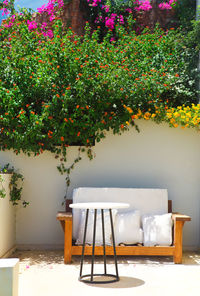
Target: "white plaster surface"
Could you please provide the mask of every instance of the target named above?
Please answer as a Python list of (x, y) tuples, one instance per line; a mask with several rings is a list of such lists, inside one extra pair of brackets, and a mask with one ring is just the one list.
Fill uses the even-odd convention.
[(11, 258), (7, 259), (0, 259), (0, 296), (18, 296), (18, 287), (19, 267), (19, 259), (17, 258)]
[[(186, 223), (184, 227), (183, 244), (186, 249), (197, 249), (200, 245), (200, 177), (199, 171), (200, 165), (200, 136), (199, 132), (192, 129), (169, 128), (167, 124), (162, 124), (158, 125), (149, 121), (138, 120), (138, 124), (140, 129), (140, 134), (133, 128), (119, 136), (111, 133), (101, 142), (95, 145), (94, 150), (96, 154), (96, 158), (92, 161), (88, 160), (87, 156), (83, 156), (83, 160), (78, 164), (71, 175), (71, 185), (68, 191), (68, 197), (71, 198), (73, 189), (79, 187), (120, 187), (143, 188), (156, 188), (167, 189), (169, 198), (173, 201), (173, 210), (187, 214), (191, 216), (192, 221)], [(63, 210), (62, 203), (65, 190), (65, 176), (61, 176), (56, 168), (58, 161), (49, 152), (35, 158), (22, 155), (15, 156), (11, 151), (0, 152), (0, 158), (1, 164), (8, 162), (18, 168), (25, 178), (23, 193), (23, 197), (31, 203), (25, 210), (20, 206), (17, 210), (17, 243), (20, 245), (56, 246), (57, 244), (63, 246), (64, 237), (63, 232), (59, 223), (56, 219), (56, 214), (58, 210)], [(71, 147), (69, 153), (69, 165), (77, 154), (77, 147)]]
[(11, 176), (8, 174), (1, 174), (2, 181), (2, 185), (0, 181), (0, 188), (4, 188), (6, 193), (6, 197), (4, 198), (0, 198), (0, 258), (6, 254), (15, 244), (16, 234), (16, 224), (15, 222), (16, 218), (15, 213), (15, 209), (12, 204), (9, 200), (10, 199), (9, 192), (9, 184)]

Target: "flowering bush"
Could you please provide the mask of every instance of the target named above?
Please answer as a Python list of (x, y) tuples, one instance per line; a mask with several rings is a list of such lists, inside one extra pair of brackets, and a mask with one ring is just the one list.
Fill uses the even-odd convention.
[[(105, 135), (105, 131), (110, 129), (119, 134), (129, 128), (129, 124), (134, 126), (137, 118), (151, 119), (157, 122), (164, 121), (168, 122), (170, 126), (198, 127), (200, 122), (200, 106), (195, 104), (197, 100), (197, 78), (196, 65), (190, 63), (198, 57), (198, 44), (196, 35), (199, 39), (198, 23), (194, 27), (194, 32), (184, 37), (183, 33), (172, 29), (167, 31), (157, 28), (153, 31), (146, 29), (139, 35), (123, 26), (124, 21), (131, 26), (132, 12), (126, 7), (127, 20), (123, 15), (111, 10), (107, 3), (103, 8), (104, 14), (104, 26), (109, 29), (100, 43), (99, 36), (102, 32), (102, 26), (92, 33), (88, 24), (84, 36), (78, 36), (69, 28), (63, 28), (59, 15), (64, 1), (52, 0), (37, 11), (39, 13), (46, 12), (49, 16), (51, 28), (45, 23), (38, 24), (32, 17), (32, 11), (22, 10), (18, 13), (13, 14), (0, 26), (0, 54), (1, 58), (0, 71), (0, 150), (14, 149), (15, 153), (23, 152), (38, 155), (45, 150), (53, 152), (62, 160), (66, 160), (66, 153), (67, 147), (78, 143), (84, 145), (88, 148), (88, 157), (92, 157), (90, 148), (95, 141), (100, 141)], [(67, 169), (62, 164), (59, 169), (61, 173), (65, 172), (69, 174), (74, 165)], [(147, 2), (143, 1), (134, 6), (138, 9)], [(100, 2), (92, 1), (92, 7), (97, 8)], [(79, 153), (74, 163), (80, 160), (80, 153), (83, 149), (79, 149)], [(113, 39), (113, 29), (118, 39)], [(69, 185), (69, 177), (66, 184)]]
[[(28, 153), (33, 152), (37, 154), (45, 150), (55, 152), (58, 144), (65, 150), (67, 145), (71, 145), (78, 142), (88, 146), (92, 145), (94, 137), (98, 142), (104, 135), (104, 130), (111, 128), (115, 133), (123, 130), (130, 119), (129, 115), (123, 105), (130, 106), (135, 114), (139, 108), (144, 113), (150, 110), (155, 112), (155, 105), (164, 104), (170, 106), (193, 103), (196, 101), (195, 80), (191, 78), (188, 67), (188, 60), (191, 56), (189, 48), (183, 48), (182, 36), (172, 30), (166, 33), (158, 28), (154, 33), (146, 31), (137, 37), (134, 32), (128, 33), (120, 26), (115, 27), (120, 38), (117, 42), (110, 43), (111, 32), (108, 33), (102, 43), (98, 43), (98, 32), (93, 33), (92, 38), (88, 27), (84, 37), (76, 36), (70, 28), (64, 35), (61, 20), (56, 20), (53, 25), (53, 33), (51, 37), (44, 33), (43, 28), (36, 26), (33, 21), (30, 28), (30, 15), (15, 15), (15, 21), (11, 27), (5, 25), (11, 21), (9, 19), (0, 30), (1, 45), (0, 52), (2, 62), (0, 66), (0, 98), (1, 106), (0, 113), (1, 149), (14, 149), (17, 154), (21, 150)], [(130, 123), (134, 125), (134, 119)]]

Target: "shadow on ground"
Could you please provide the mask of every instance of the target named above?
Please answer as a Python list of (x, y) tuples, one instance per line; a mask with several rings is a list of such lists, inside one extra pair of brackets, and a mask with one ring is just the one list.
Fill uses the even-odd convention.
[[(140, 286), (145, 284), (146, 283), (142, 280), (137, 278), (122, 276), (120, 276), (120, 281), (112, 283), (106, 284), (100, 284), (96, 283), (95, 286), (95, 287), (104, 288), (115, 288), (113, 289), (120, 288), (131, 288)], [(86, 284), (89, 286), (93, 286), (95, 284)]]

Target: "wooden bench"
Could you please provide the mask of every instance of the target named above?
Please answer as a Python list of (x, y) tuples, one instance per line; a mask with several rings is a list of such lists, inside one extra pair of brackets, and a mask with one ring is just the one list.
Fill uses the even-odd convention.
[[(126, 255), (130, 256), (135, 255), (140, 256), (138, 255), (155, 256), (173, 256), (174, 263), (182, 263), (182, 232), (185, 221), (190, 221), (191, 219), (189, 216), (178, 213), (172, 213), (173, 225), (173, 242), (171, 246), (157, 246), (149, 247), (140, 245), (140, 246), (136, 245), (132, 246), (116, 246), (116, 251), (117, 255)], [(56, 217), (60, 222), (62, 226), (64, 233), (64, 263), (67, 264), (71, 263), (72, 255), (82, 255), (82, 246), (72, 244), (72, 213), (70, 208), (68, 207), (66, 212), (58, 212)], [(103, 247), (98, 245), (95, 249), (95, 255), (103, 255)], [(92, 255), (92, 246), (85, 246), (85, 255)], [(106, 246), (106, 255), (113, 255), (113, 250), (112, 246)], [(168, 202), (168, 212), (171, 213), (172, 211), (172, 202), (170, 199)], [(68, 200), (68, 206), (72, 201), (73, 200)]]

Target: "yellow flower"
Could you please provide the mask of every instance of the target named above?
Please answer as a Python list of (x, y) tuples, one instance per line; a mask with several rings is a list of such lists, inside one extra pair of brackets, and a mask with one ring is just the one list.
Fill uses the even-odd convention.
[(180, 116), (181, 115), (177, 112), (175, 112), (174, 115), (176, 118)]
[(167, 113), (167, 117), (170, 119), (172, 116), (172, 114), (171, 113)]
[(149, 120), (151, 115), (149, 112), (146, 112), (144, 115), (144, 119), (147, 120)]
[(157, 115), (154, 113), (150, 116), (153, 118)]
[(186, 113), (186, 116), (190, 118), (191, 118), (191, 112), (187, 112), (189, 113)]

